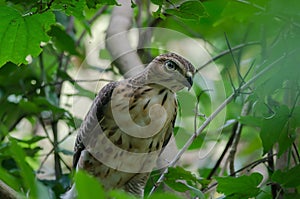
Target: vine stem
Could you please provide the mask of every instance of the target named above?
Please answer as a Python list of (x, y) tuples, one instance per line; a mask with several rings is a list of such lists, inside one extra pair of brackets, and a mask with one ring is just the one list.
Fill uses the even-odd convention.
[(287, 56), (284, 53), (284, 55), (280, 57), (265, 68), (248, 81), (242, 85), (237, 89), (218, 107), (217, 108), (204, 122), (197, 130), (188, 140), (183, 147), (169, 164), (163, 171), (159, 178), (154, 185), (149, 193), (148, 197), (151, 196), (163, 181), (166, 173), (168, 172), (168, 168), (174, 166), (183, 154), (189, 147), (193, 142), (210, 123), (224, 108), (244, 90), (246, 89), (260, 77), (268, 71), (277, 63)]

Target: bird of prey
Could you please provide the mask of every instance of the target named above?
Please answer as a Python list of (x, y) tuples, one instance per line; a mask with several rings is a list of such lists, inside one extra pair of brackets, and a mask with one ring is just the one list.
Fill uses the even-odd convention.
[[(78, 170), (79, 169), (84, 170), (99, 180), (105, 189), (122, 189), (137, 196), (143, 197), (145, 185), (153, 168), (155, 167), (157, 159), (161, 152), (168, 143), (172, 134), (177, 112), (177, 105), (176, 92), (186, 87), (190, 88), (192, 85), (192, 78), (195, 72), (194, 66), (184, 58), (174, 53), (166, 53), (158, 56), (152, 61), (148, 65), (142, 72), (135, 76), (116, 82), (109, 83), (100, 90), (94, 101), (79, 130), (74, 148), (73, 167)], [(74, 184), (71, 189), (62, 198), (76, 198), (76, 189)]]

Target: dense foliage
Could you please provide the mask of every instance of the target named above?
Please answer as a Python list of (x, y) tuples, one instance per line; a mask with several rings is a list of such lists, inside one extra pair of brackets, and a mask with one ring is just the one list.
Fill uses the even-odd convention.
[[(135, 27), (161, 27), (176, 31), (205, 44), (215, 63), (221, 77), (212, 82), (215, 93), (224, 93), (223, 99), (214, 97), (201, 82), (201, 77), (195, 77), (195, 83), (192, 94), (185, 90), (178, 94), (181, 112), (180, 117), (181, 121), (175, 128), (178, 148), (189, 147), (184, 152), (188, 155), (194, 152), (205, 153), (203, 160), (194, 158), (193, 162), (182, 162), (178, 166), (169, 168), (161, 184), (150, 198), (178, 198), (182, 197), (217, 198), (300, 198), (300, 176), (299, 134), (300, 120), (300, 64), (300, 2), (296, 0), (285, 1), (279, 0), (208, 0), (198, 1), (194, 0), (178, 1), (151, 0), (147, 1), (131, 2), (134, 13)], [(68, 108), (71, 104), (62, 104), (62, 97), (82, 96), (91, 99), (96, 95), (80, 85), (68, 72), (84, 63), (85, 53), (84, 37), (91, 34), (92, 26), (96, 19), (111, 16), (113, 7), (120, 6), (115, 0), (30, 0), (26, 1), (12, 0), (0, 1), (0, 180), (24, 197), (35, 198), (56, 198), (66, 190), (72, 180), (70, 173), (70, 164), (65, 161), (62, 155), (71, 156), (72, 152), (60, 146), (69, 136), (74, 134), (82, 118), (75, 117)], [(80, 198), (97, 197), (134, 198), (116, 189), (106, 194), (94, 178), (80, 172), (73, 177), (77, 183)], [(38, 179), (39, 166), (53, 153), (55, 175), (50, 179)], [(113, 64), (108, 68), (101, 70), (90, 65), (86, 66), (98, 73), (111, 73), (116, 80), (120, 76)], [(154, 57), (161, 51), (157, 49), (157, 43), (153, 43), (153, 48), (139, 51), (141, 57)], [(145, 191), (147, 195), (155, 184), (162, 171), (154, 171)], [(76, 91), (73, 95), (62, 93), (62, 86), (67, 83), (71, 83)], [(59, 123), (64, 123), (68, 128), (68, 134), (64, 137), (60, 136)], [(218, 118), (210, 117), (221, 105), (223, 117), (214, 123)], [(26, 120), (32, 127), (32, 132), (22, 132), (21, 125)], [(41, 153), (43, 141), (48, 141), (51, 147), (46, 155)], [(200, 126), (212, 118), (211, 128), (202, 130)], [(212, 65), (203, 63), (197, 66), (209, 71)], [(107, 52), (101, 51), (100, 58), (110, 59)], [(186, 145), (188, 137), (196, 135), (191, 145)], [(44, 134), (37, 134), (37, 125)], [(162, 185), (168, 185), (170, 193), (166, 193), (166, 187)], [(17, 132), (26, 136), (15, 136)], [(177, 192), (187, 192), (184, 196)], [(185, 137), (178, 137), (182, 132)], [(99, 9), (103, 9), (99, 16)]]

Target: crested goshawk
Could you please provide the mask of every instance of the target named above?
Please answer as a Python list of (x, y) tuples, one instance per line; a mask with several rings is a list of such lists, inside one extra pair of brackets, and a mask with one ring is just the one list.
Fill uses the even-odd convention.
[[(157, 159), (161, 152), (168, 143), (172, 134), (177, 112), (177, 101), (175, 93), (183, 88), (192, 86), (192, 78), (196, 70), (191, 63), (182, 57), (174, 53), (158, 55), (142, 72), (133, 77), (116, 82), (109, 83), (101, 89), (95, 99), (78, 132), (74, 150), (73, 168), (84, 170), (99, 180), (105, 189), (121, 189), (138, 196), (143, 196), (144, 192), (144, 188), (150, 173), (155, 166)], [(74, 184), (73, 186), (62, 198), (76, 198), (76, 190)]]

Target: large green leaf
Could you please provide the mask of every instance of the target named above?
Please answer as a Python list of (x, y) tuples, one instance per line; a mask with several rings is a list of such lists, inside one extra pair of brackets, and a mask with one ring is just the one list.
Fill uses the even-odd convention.
[(293, 111), (292, 119), (291, 119), (294, 123), (296, 127), (300, 127), (300, 106), (296, 106)]
[(27, 63), (26, 56), (30, 55), (34, 57), (38, 55), (42, 50), (40, 46), (41, 42), (45, 42), (49, 41), (50, 37), (46, 33), (49, 29), (51, 24), (55, 23), (55, 19), (53, 13), (47, 12), (40, 14), (28, 15), (22, 16), (18, 11), (13, 9), (9, 7), (1, 6), (0, 9), (0, 67), (4, 65), (5, 63), (10, 61), (18, 65), (23, 63)]
[(234, 198), (238, 199), (241, 198), (249, 198), (257, 196), (260, 192), (260, 190), (258, 187), (263, 178), (262, 174), (257, 173), (253, 173), (249, 176), (243, 176), (235, 178), (236, 177), (215, 177), (218, 182), (218, 184), (217, 191), (223, 193), (228, 197), (233, 199)]
[(80, 171), (76, 173), (75, 180), (76, 188), (78, 192), (78, 199), (98, 198), (106, 198), (105, 193), (103, 189), (98, 180), (82, 171)]
[(182, 91), (178, 93), (177, 94), (178, 101), (180, 108), (179, 106), (180, 110), (179, 111), (182, 117), (187, 117), (194, 116), (195, 114), (194, 112), (196, 101), (195, 97), (189, 92), (187, 91)]
[(262, 141), (264, 154), (268, 152), (279, 139), (281, 134), (282, 133), (287, 122), (289, 117), (289, 111), (288, 107), (284, 106), (281, 106), (271, 118), (264, 119), (262, 122), (262, 128), (261, 126), (260, 136)]
[(13, 189), (16, 190), (16, 191), (21, 189), (21, 185), (20, 184), (19, 179), (13, 176), (9, 173), (4, 168), (0, 167), (0, 177), (1, 175), (0, 179)]
[(287, 171), (285, 171), (277, 170), (277, 171), (273, 173), (272, 178), (271, 176), (272, 181), (279, 183), (281, 185), (286, 188), (296, 187), (300, 185), (300, 165), (298, 165)]

